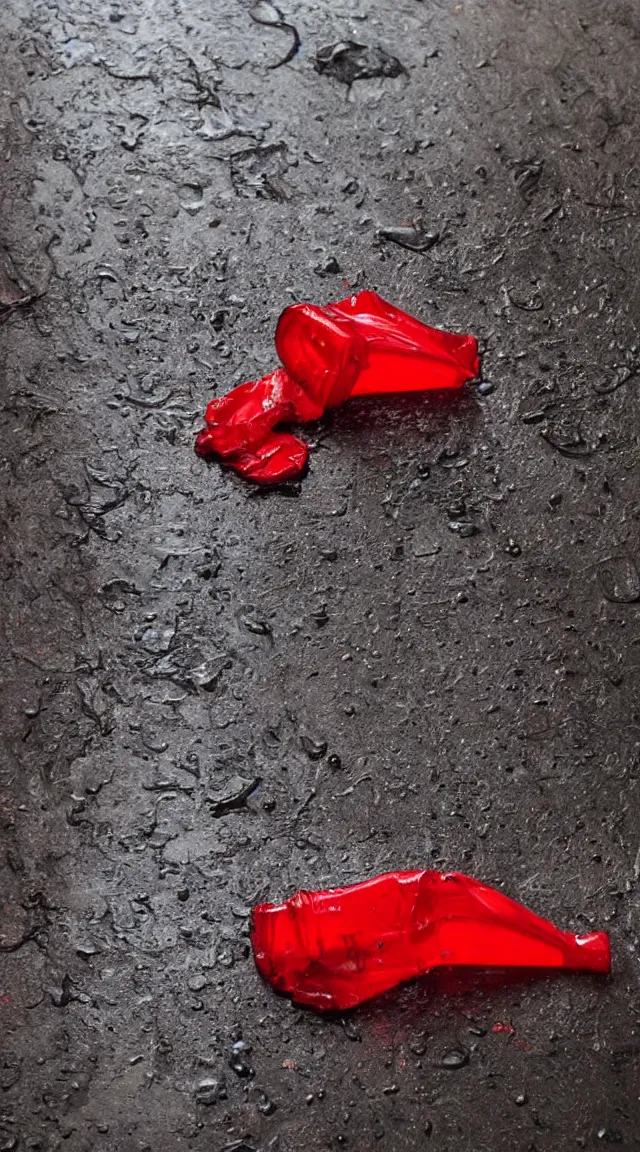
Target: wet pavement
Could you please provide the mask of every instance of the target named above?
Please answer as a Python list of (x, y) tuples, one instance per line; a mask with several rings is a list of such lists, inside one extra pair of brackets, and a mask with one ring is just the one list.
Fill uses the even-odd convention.
[[(638, 270), (640, 11), (632, 1), (475, 0), (272, 4), (191, 0), (10, 2), (2, 8), (3, 72), (0, 90), (0, 327), (2, 386), (2, 763), (0, 779), (0, 1150), (90, 1152), (358, 1149), (525, 1152), (640, 1146), (639, 789)], [(250, 905), (399, 868), (460, 869), (496, 886), (566, 929), (611, 932), (614, 976), (486, 983), (429, 979), (401, 988), (344, 1018), (322, 1018), (275, 997), (256, 975), (247, 940)], [(292, 300), (331, 301), (369, 287), (430, 323), (479, 336), (486, 382), (457, 395), (352, 402), (314, 427), (311, 473), (298, 485), (265, 494), (195, 457), (191, 446), (207, 399), (274, 366), (273, 326)]]

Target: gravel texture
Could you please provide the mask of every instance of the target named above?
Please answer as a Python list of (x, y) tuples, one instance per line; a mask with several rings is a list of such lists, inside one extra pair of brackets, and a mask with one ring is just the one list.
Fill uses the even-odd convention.
[[(0, 17), (0, 361), (3, 373), (0, 846), (0, 1151), (28, 1152), (334, 1151), (546, 1152), (640, 1146), (639, 844), (640, 719), (637, 690), (640, 601), (638, 504), (640, 9), (634, 0), (292, 1), (290, 6), (195, 0), (5, 0)], [(294, 1009), (259, 981), (249, 950), (248, 915), (251, 904), (403, 867), (469, 871), (569, 930), (609, 929), (615, 963), (611, 980), (571, 976), (536, 982), (425, 980), (398, 990), (340, 1020)], [(276, 316), (292, 300), (332, 301), (366, 286), (433, 324), (478, 335), (485, 382), (447, 400), (431, 396), (353, 402), (307, 431), (314, 444), (310, 474), (298, 485), (265, 494), (195, 457), (192, 444), (207, 399), (273, 367)], [(403, 246), (411, 226), (430, 243)]]

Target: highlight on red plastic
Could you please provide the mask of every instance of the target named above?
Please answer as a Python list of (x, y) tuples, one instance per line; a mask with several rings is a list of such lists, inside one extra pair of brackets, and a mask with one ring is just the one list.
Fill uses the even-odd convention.
[(326, 409), (338, 406), (352, 396), (399, 393), (459, 387), (479, 374), (479, 358), (476, 338), (430, 328), (370, 291), (364, 291), (341, 302), (321, 307), (308, 304), (292, 305), (281, 314), (276, 331), (276, 347), (283, 366), (259, 380), (242, 384), (223, 397), (210, 402), (205, 413), (206, 428), (195, 438), (197, 455), (216, 457), (249, 479), (266, 484), (287, 480), (302, 473), (308, 457), (308, 445), (291, 434), (277, 429), (281, 424), (304, 423), (318, 419)]
[(317, 892), (301, 891), (281, 905), (261, 904), (252, 909), (251, 941), (259, 974), (277, 990), (291, 995), (294, 1001), (321, 1010), (343, 1010), (351, 1008), (401, 983), (443, 966), (539, 970), (611, 971), (608, 934), (601, 932), (578, 936), (562, 931), (498, 891), (460, 873), (417, 871), (388, 873), (349, 887)]

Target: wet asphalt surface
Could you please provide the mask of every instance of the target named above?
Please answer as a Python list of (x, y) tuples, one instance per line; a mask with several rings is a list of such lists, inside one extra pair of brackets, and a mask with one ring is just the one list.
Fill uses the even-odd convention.
[[(354, 1149), (527, 1152), (640, 1145), (639, 824), (638, 326), (640, 8), (624, 0), (290, 3), (281, 22), (270, 5), (198, 0), (10, 2), (2, 8), (0, 332), (2, 370), (2, 766), (0, 778), (0, 1150), (90, 1152)], [(397, 990), (341, 1020), (295, 1009), (259, 981), (249, 952), (248, 913), (252, 904), (401, 867), (466, 870), (571, 930), (608, 929), (613, 944), (613, 976), (487, 983), (428, 979)], [(207, 399), (273, 367), (276, 316), (292, 300), (332, 301), (366, 286), (435, 325), (477, 334), (487, 384), (446, 400), (433, 396), (352, 403), (307, 432), (315, 447), (308, 477), (286, 490), (263, 493), (195, 457), (191, 446)], [(313, 68), (317, 50), (345, 38), (385, 52), (356, 56), (365, 79)], [(377, 233), (411, 222), (439, 237), (429, 252), (413, 253)], [(258, 782), (240, 808), (223, 803)]]

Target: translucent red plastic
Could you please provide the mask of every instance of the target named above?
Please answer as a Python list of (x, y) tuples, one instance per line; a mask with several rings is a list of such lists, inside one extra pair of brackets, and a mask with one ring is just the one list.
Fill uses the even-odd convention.
[(279, 430), (279, 425), (315, 421), (329, 408), (339, 406), (350, 397), (459, 387), (479, 374), (478, 344), (473, 336), (457, 335), (429, 327), (367, 290), (324, 308), (302, 303), (285, 309), (278, 322), (275, 343), (283, 366), (258, 381), (244, 383), (220, 399), (211, 400), (205, 412), (206, 428), (197, 435), (196, 452), (202, 456), (215, 456), (241, 474), (259, 483), (275, 483), (300, 475), (308, 459), (308, 446), (292, 434)]
[(605, 973), (610, 971), (609, 937), (601, 932), (578, 936), (562, 931), (498, 891), (460, 873), (418, 872), (391, 872), (350, 887), (318, 892), (300, 892), (281, 905), (261, 904), (253, 908), (251, 937), (256, 965), (261, 975), (278, 991), (291, 995), (294, 1001), (321, 1010), (342, 1010), (351, 1008), (401, 983), (443, 966), (539, 970), (569, 969)]

